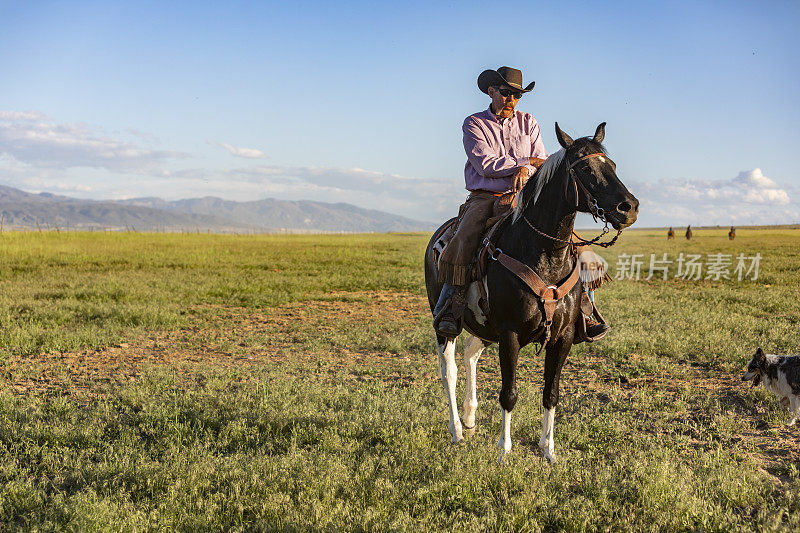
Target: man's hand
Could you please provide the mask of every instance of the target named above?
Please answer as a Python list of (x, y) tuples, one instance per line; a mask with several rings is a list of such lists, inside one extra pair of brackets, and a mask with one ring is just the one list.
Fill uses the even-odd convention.
[(527, 181), (530, 176), (529, 171), (526, 167), (521, 167), (513, 176), (513, 191), (520, 191)]
[(538, 169), (545, 161), (545, 159), (543, 159), (536, 157), (531, 156), (530, 158), (529, 156), (529, 161), (530, 165)]

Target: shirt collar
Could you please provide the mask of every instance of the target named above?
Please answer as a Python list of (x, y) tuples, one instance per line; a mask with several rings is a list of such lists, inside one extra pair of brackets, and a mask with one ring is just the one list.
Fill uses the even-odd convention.
[(517, 110), (516, 112), (516, 108), (513, 115), (507, 118), (500, 118), (496, 115), (494, 113), (490, 104), (487, 110), (488, 117), (493, 119), (501, 125), (505, 125), (511, 118), (515, 117)]

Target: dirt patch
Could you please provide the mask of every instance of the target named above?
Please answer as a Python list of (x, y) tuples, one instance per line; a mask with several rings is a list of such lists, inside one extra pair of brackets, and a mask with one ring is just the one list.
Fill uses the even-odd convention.
[[(146, 366), (167, 365), (179, 372), (189, 372), (201, 366), (238, 367), (271, 361), (278, 363), (287, 361), (317, 363), (324, 357), (329, 371), (382, 360), (397, 362), (398, 356), (339, 348), (334, 356), (328, 352), (296, 350), (297, 325), (302, 324), (323, 336), (337, 329), (342, 320), (358, 323), (397, 321), (414, 322), (426, 308), (427, 300), (423, 297), (409, 294), (366, 291), (357, 293), (330, 293), (316, 299), (260, 310), (212, 306), (200, 306), (191, 310), (199, 317), (197, 324), (169, 332), (155, 332), (122, 344), (97, 350), (40, 353), (34, 356), (11, 357), (0, 365), (0, 385), (22, 394), (95, 396), (115, 386), (137, 379)], [(396, 373), (387, 377), (399, 384), (408, 384), (408, 377)], [(252, 344), (246, 340), (257, 333), (261, 341)], [(372, 377), (355, 374), (352, 379), (367, 380)]]

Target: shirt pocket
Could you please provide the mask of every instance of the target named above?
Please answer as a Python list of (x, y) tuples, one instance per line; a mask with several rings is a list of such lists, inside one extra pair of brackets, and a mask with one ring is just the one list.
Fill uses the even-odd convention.
[(532, 139), (530, 135), (520, 133), (518, 134), (512, 134), (511, 139), (511, 149), (514, 156), (519, 157), (531, 156), (531, 151)]

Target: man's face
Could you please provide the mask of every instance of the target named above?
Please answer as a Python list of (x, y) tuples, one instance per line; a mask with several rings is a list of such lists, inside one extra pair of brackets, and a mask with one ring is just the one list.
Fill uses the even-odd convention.
[[(515, 107), (521, 97), (522, 93), (507, 86), (497, 87), (493, 86), (488, 88), (488, 93), (492, 100), (492, 108), (493, 112), (502, 118), (508, 118), (514, 114)], [(504, 92), (507, 96), (503, 96)]]

